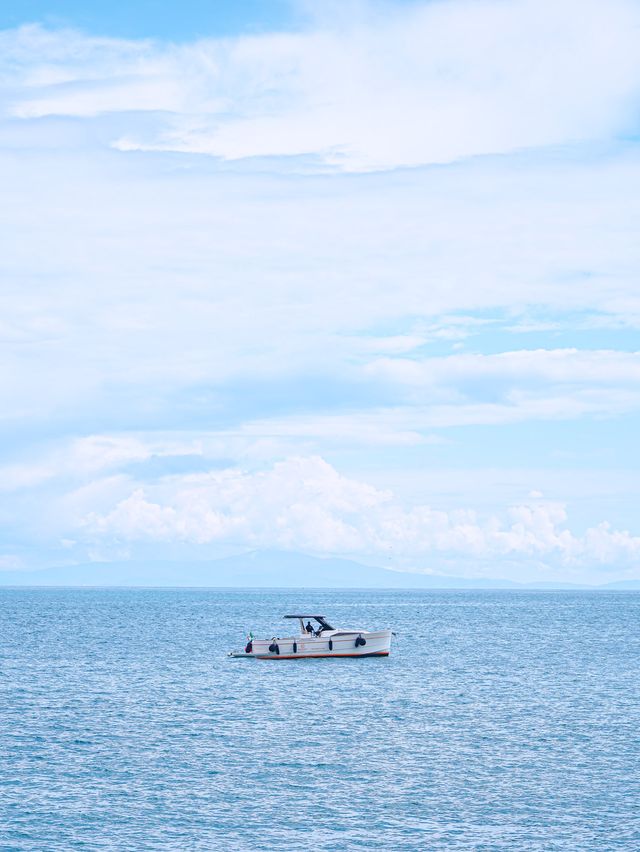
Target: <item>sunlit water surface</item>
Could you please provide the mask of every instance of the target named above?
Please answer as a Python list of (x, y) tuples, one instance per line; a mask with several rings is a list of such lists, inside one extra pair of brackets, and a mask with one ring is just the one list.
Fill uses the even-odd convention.
[[(130, 590), (7, 590), (0, 590), (0, 849), (5, 850), (435, 850), (599, 850), (640, 848), (639, 593)], [(226, 651), (243, 645), (246, 630), (265, 636), (287, 633), (280, 616), (302, 608), (321, 612), (341, 626), (391, 627), (399, 632), (390, 658), (265, 662), (227, 659)]]

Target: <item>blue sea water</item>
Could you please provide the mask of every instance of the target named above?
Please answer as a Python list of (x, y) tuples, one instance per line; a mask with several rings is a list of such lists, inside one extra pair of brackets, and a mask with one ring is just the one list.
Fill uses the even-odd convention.
[[(0, 594), (0, 849), (5, 850), (386, 850), (635, 850), (640, 848), (640, 593), (446, 591), (436, 592), (377, 591), (93, 590), (1, 589)], [(302, 608), (320, 611), (343, 626), (391, 627), (399, 632), (389, 658), (268, 662), (228, 659), (225, 652), (243, 645), (246, 630), (268, 637), (283, 629), (282, 614)]]

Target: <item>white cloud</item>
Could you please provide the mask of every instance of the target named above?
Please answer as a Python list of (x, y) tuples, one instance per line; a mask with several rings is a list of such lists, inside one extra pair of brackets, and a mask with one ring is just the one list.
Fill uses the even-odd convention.
[(264, 418), (244, 423), (238, 431), (245, 436), (269, 435), (284, 438), (315, 438), (330, 442), (359, 441), (372, 444), (405, 445), (436, 442), (443, 439), (427, 431), (462, 425), (505, 424), (536, 420), (563, 420), (591, 416), (613, 417), (640, 409), (640, 352), (597, 351), (567, 350), (523, 350), (486, 355), (476, 353), (417, 359), (387, 357), (374, 360), (363, 367), (363, 373), (399, 390), (403, 398), (401, 404), (345, 414), (311, 414)]
[(256, 439), (264, 436), (281, 439), (311, 439), (324, 441), (328, 444), (354, 444), (373, 447), (392, 446), (409, 446), (427, 443), (441, 443), (443, 439), (433, 434), (427, 435), (421, 433), (426, 423), (410, 409), (372, 409), (367, 411), (348, 414), (315, 414), (265, 418), (244, 423), (236, 432), (246, 439)]
[(310, 439), (324, 441), (326, 445), (399, 446), (446, 443), (447, 438), (434, 431), (460, 426), (501, 425), (529, 422), (573, 420), (593, 416), (615, 418), (640, 409), (640, 393), (619, 392), (606, 390), (601, 392), (579, 391), (568, 394), (548, 392), (540, 396), (513, 391), (501, 402), (469, 402), (461, 399), (452, 404), (440, 404), (426, 405), (416, 404), (385, 408), (375, 408), (351, 414), (316, 414), (266, 418), (245, 422), (236, 433), (248, 439), (257, 439), (262, 436), (278, 439)]
[[(132, 542), (234, 543), (356, 553), (401, 553), (406, 564), (451, 552), (482, 558), (586, 560), (592, 551), (604, 566), (635, 553), (631, 508), (638, 488), (623, 491), (613, 468), (630, 470), (628, 421), (639, 408), (638, 353), (624, 352), (640, 322), (638, 222), (640, 166), (635, 146), (617, 140), (630, 128), (640, 80), (637, 2), (453, 0), (441, 3), (393, 4), (309, 4), (315, 16), (304, 31), (183, 44), (94, 38), (80, 33), (31, 27), (0, 33), (0, 127), (2, 316), (0, 320), (0, 427), (7, 436), (0, 488), (12, 494), (1, 510), (11, 553), (17, 529), (30, 531), (25, 553), (64, 537), (70, 559), (94, 536), (93, 554), (122, 552), (113, 536)], [(468, 429), (459, 445), (469, 467), (430, 476), (456, 481), (444, 511), (435, 488), (420, 483), (431, 462), (454, 465), (450, 427), (580, 418), (610, 418), (599, 445), (584, 449), (571, 473), (523, 471), (512, 488), (507, 468), (470, 494), (456, 478), (501, 461), (482, 457), (489, 443), (505, 439), (515, 466), (535, 465), (526, 446), (514, 450), (514, 430)], [(184, 455), (228, 466), (203, 478), (165, 477), (161, 471), (201, 468), (159, 463)], [(610, 492), (581, 504), (597, 459)], [(554, 501), (518, 497), (539, 487), (548, 495), (570, 495), (572, 526)], [(386, 493), (394, 476), (414, 483), (394, 496)], [(348, 478), (316, 460), (326, 455)], [(524, 343), (505, 334), (532, 334)], [(274, 154), (275, 159), (229, 163)]]
[(620, 385), (640, 389), (640, 352), (627, 352), (612, 350), (581, 350), (571, 349), (546, 349), (510, 351), (493, 354), (476, 353), (424, 359), (392, 358), (379, 359), (367, 366), (366, 373), (416, 388), (444, 386), (455, 388), (461, 382), (465, 383), (490, 380), (509, 383), (518, 387), (525, 387), (532, 384), (612, 387)]
[[(602, 518), (600, 512), (619, 509), (637, 497), (637, 479), (604, 471), (597, 477), (584, 470), (576, 483), (575, 473), (558, 470), (486, 470), (399, 469), (395, 478), (383, 460), (372, 473), (373, 485), (366, 473), (345, 475), (317, 455), (283, 456), (288, 444), (254, 447), (255, 439), (215, 433), (176, 437), (169, 435), (98, 435), (72, 441), (41, 456), (38, 464), (13, 478), (14, 505), (5, 504), (4, 523), (61, 550), (65, 559), (81, 560), (144, 552), (149, 556), (180, 552), (213, 556), (230, 548), (285, 549), (351, 557), (402, 569), (512, 577), (535, 576), (542, 565), (548, 577), (595, 581), (637, 566), (640, 555), (640, 537)], [(152, 459), (174, 459), (187, 450), (199, 451), (204, 473), (175, 474), (156, 467), (149, 471), (144, 463)], [(216, 467), (216, 456), (232, 451), (245, 460)], [(579, 509), (583, 520), (571, 519), (561, 494)], [(554, 495), (550, 500), (530, 487), (535, 482)], [(582, 502), (587, 496), (590, 507), (586, 519)], [(35, 474), (46, 469), (46, 480)]]
[(378, 8), (361, 6), (359, 14), (324, 15), (303, 32), (208, 40), (181, 46), (91, 38), (72, 32), (52, 33), (32, 26), (2, 37), (6, 77), (17, 90), (8, 107), (12, 115), (27, 118), (51, 115), (92, 116), (103, 113), (151, 111), (167, 113), (152, 132), (141, 136), (134, 126), (115, 143), (123, 150), (149, 149), (204, 153), (231, 160), (251, 157), (316, 155), (324, 163), (348, 172), (446, 162), (469, 156), (599, 138), (625, 130), (631, 118), (640, 67), (636, 36), (640, 13), (633, 0), (563, 0), (559, 2), (480, 0), (452, 0), (446, 3), (426, 3)]
[(0, 491), (10, 492), (39, 486), (51, 480), (62, 478), (71, 480), (92, 477), (137, 462), (141, 462), (156, 457), (173, 457), (199, 455), (203, 452), (199, 440), (156, 436), (141, 437), (128, 435), (92, 435), (73, 439), (60, 446), (41, 453), (40, 458), (0, 467)]
[[(3, 311), (0, 348), (5, 369), (0, 374), (0, 419), (48, 416), (83, 403), (82, 409), (126, 414), (143, 401), (151, 422), (167, 396), (197, 387), (230, 383), (247, 376), (264, 381), (296, 374), (357, 378), (360, 365), (378, 356), (446, 343), (479, 331), (498, 331), (497, 313), (512, 319), (536, 306), (555, 317), (577, 309), (608, 317), (611, 311), (623, 311), (627, 322), (640, 324), (637, 278), (639, 251), (632, 224), (637, 220), (640, 169), (633, 157), (617, 156), (603, 163), (469, 165), (394, 177), (384, 175), (285, 180), (201, 172), (193, 163), (186, 170), (115, 155), (105, 163), (96, 155), (70, 156), (35, 154), (23, 158), (0, 154), (5, 200), (0, 216), (6, 246), (3, 257)], [(451, 312), (464, 312), (465, 322), (456, 321)]]
[(134, 542), (245, 543), (249, 546), (386, 557), (392, 554), (397, 560), (423, 560), (448, 554), (483, 560), (497, 558), (545, 559), (569, 565), (597, 563), (614, 567), (640, 559), (640, 537), (612, 528), (606, 521), (578, 536), (570, 530), (564, 504), (538, 499), (505, 508), (501, 514), (485, 515), (469, 508), (444, 511), (426, 505), (402, 506), (392, 493), (342, 475), (320, 457), (289, 458), (259, 472), (236, 469), (168, 479), (157, 486), (137, 487), (106, 513), (89, 513), (84, 521), (85, 533), (99, 541)]

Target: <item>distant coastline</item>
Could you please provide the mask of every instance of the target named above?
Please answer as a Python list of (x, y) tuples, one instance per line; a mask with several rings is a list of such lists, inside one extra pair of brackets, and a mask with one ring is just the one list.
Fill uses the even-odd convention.
[(609, 591), (640, 590), (640, 579), (626, 579), (595, 585), (548, 581), (519, 582), (500, 578), (471, 578), (452, 575), (413, 573), (366, 565), (345, 559), (315, 557), (297, 553), (272, 551), (259, 551), (216, 560), (195, 562), (165, 561), (142, 561), (100, 562), (54, 567), (37, 570), (20, 570), (0, 571), (0, 587), (174, 588), (269, 589), (371, 589), (412, 590), (445, 589)]

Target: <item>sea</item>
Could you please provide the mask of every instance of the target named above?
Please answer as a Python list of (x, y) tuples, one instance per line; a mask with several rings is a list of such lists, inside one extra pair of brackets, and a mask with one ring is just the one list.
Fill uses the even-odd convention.
[[(118, 589), (4, 589), (0, 589), (0, 850), (191, 850), (252, 851), (445, 850), (640, 850), (640, 592)], [(344, 627), (391, 628), (396, 631), (390, 658), (289, 661), (236, 660), (227, 651), (244, 646), (249, 630), (258, 636), (288, 635), (284, 613), (313, 611)]]

